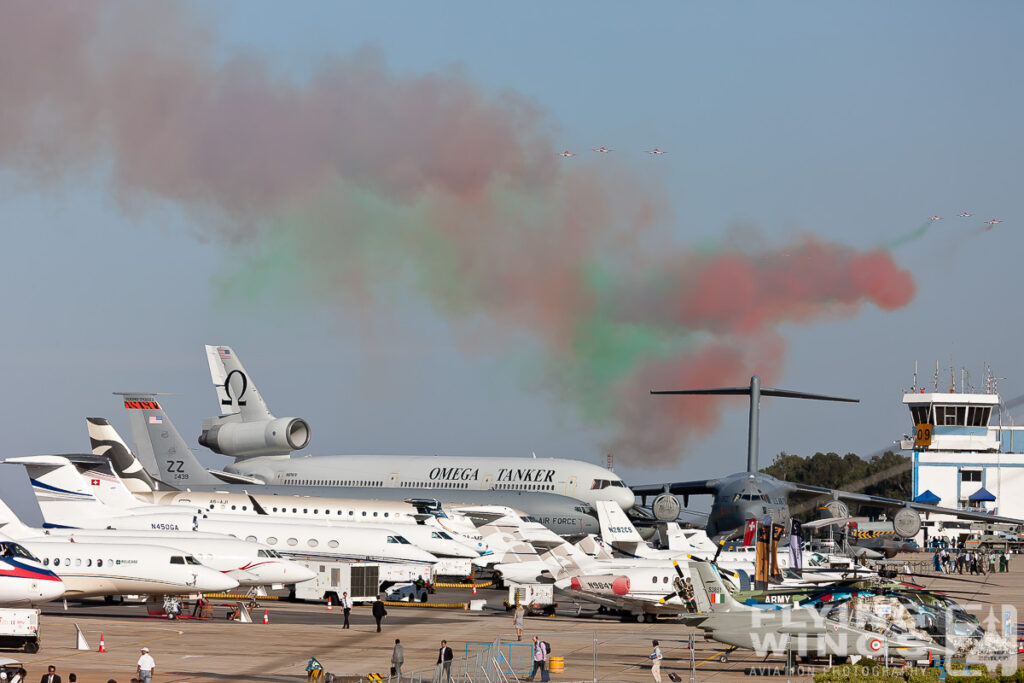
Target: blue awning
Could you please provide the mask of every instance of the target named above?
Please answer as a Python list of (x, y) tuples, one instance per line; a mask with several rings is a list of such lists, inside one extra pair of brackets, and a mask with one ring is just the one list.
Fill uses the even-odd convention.
[(986, 488), (982, 487), (976, 492), (968, 497), (968, 500), (974, 502), (995, 501), (996, 497), (990, 492)]
[(941, 501), (940, 497), (935, 494), (929, 490), (927, 490), (915, 497), (914, 502), (929, 504), (935, 504)]

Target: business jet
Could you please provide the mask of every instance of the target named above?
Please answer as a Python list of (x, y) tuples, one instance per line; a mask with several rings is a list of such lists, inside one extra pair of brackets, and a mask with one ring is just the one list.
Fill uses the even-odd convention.
[[(77, 471), (67, 458), (49, 455), (15, 459), (26, 469), (43, 518), (47, 524), (70, 528), (113, 529), (124, 531), (152, 530), (163, 531), (200, 531), (226, 535), (264, 544), (287, 558), (349, 560), (422, 565), (429, 575), (429, 568), (438, 562), (438, 557), (414, 546), (400, 534), (388, 528), (363, 528), (358, 525), (308, 520), (280, 521), (236, 515), (210, 515), (168, 511), (145, 514), (144, 506), (124, 510), (107, 506), (87, 489)], [(71, 497), (66, 501), (53, 501), (55, 491)]]
[(69, 529), (65, 528), (39, 529), (25, 525), (6, 504), (0, 501), (0, 530), (19, 542), (56, 540), (93, 543), (107, 543), (166, 546), (192, 555), (204, 565), (219, 571), (236, 580), (239, 585), (247, 587), (280, 585), (301, 582), (315, 577), (315, 573), (301, 565), (283, 558), (275, 551), (259, 544), (224, 535), (186, 531), (135, 530), (130, 532), (113, 529)]
[[(199, 443), (220, 454), (237, 458), (221, 475), (240, 475), (239, 483), (261, 482), (283, 485), (326, 486), (363, 486), (405, 489), (432, 489), (545, 492), (576, 498), (592, 505), (597, 500), (616, 500), (624, 510), (632, 508), (635, 498), (622, 479), (606, 468), (577, 460), (554, 458), (355, 455), (290, 458), (286, 455), (309, 444), (310, 427), (302, 418), (275, 418), (234, 351), (228, 346), (206, 346), (207, 359), (222, 415), (204, 421)], [(177, 458), (159, 458), (140, 444), (142, 428), (158, 434), (164, 417), (154, 396), (124, 396), (139, 457), (146, 468), (157, 472), (159, 459), (174, 462)]]
[(42, 562), (20, 544), (0, 533), (0, 607), (15, 607), (39, 604), (60, 598), (65, 593), (65, 586), (62, 580), (53, 572), (43, 566)]

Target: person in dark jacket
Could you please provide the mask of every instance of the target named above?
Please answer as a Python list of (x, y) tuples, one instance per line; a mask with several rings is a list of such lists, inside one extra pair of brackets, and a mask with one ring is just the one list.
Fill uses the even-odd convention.
[(377, 632), (381, 632), (381, 625), (382, 619), (388, 614), (379, 594), (377, 598), (372, 604), (372, 614), (376, 622)]
[(451, 683), (451, 670), (453, 658), (453, 652), (452, 648), (448, 647), (446, 640), (442, 640), (438, 655), (437, 664), (441, 666), (440, 676), (439, 679), (441, 683)]

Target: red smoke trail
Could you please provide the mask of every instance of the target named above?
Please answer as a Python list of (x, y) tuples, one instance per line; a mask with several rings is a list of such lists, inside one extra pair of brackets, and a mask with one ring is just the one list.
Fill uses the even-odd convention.
[(266, 266), (326, 300), (371, 306), (374, 287), (399, 281), (417, 287), (450, 321), (489, 325), (501, 341), (524, 329), (536, 338), (557, 383), (556, 392), (583, 408), (594, 393), (606, 398), (603, 415), (587, 415), (616, 429), (616, 452), (667, 461), (677, 457), (687, 439), (713, 430), (719, 411), (718, 402), (650, 399), (650, 387), (740, 384), (755, 371), (768, 381), (779, 372), (784, 354), (775, 326), (853, 314), (864, 303), (890, 310), (905, 305), (914, 294), (912, 278), (883, 252), (864, 252), (806, 237), (788, 249), (725, 249), (708, 254), (663, 246), (655, 260), (635, 245), (662, 243), (654, 227), (666, 223), (667, 193), (630, 178), (627, 169), (560, 164), (542, 110), (514, 93), (490, 98), (456, 71), (402, 78), (391, 75), (373, 51), (325, 59), (305, 82), (279, 77), (260, 59), (242, 55), (218, 62), (210, 34), (178, 5), (12, 1), (3, 6), (0, 36), (0, 163), (42, 181), (111, 164), (113, 192), (128, 207), (142, 211), (153, 201), (173, 202), (193, 215), (199, 236), (235, 241), (248, 253), (266, 249)]

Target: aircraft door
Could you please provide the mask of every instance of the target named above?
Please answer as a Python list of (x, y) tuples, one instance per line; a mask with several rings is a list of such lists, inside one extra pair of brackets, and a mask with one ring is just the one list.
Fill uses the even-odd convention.
[(397, 472), (389, 473), (387, 480), (387, 486), (392, 488), (397, 487), (398, 474)]
[(574, 475), (569, 476), (566, 482), (566, 495), (571, 497), (575, 497), (575, 491), (577, 483), (577, 477)]
[(482, 483), (482, 490), (490, 490), (493, 484), (494, 480), (494, 475), (490, 473), (485, 473)]

